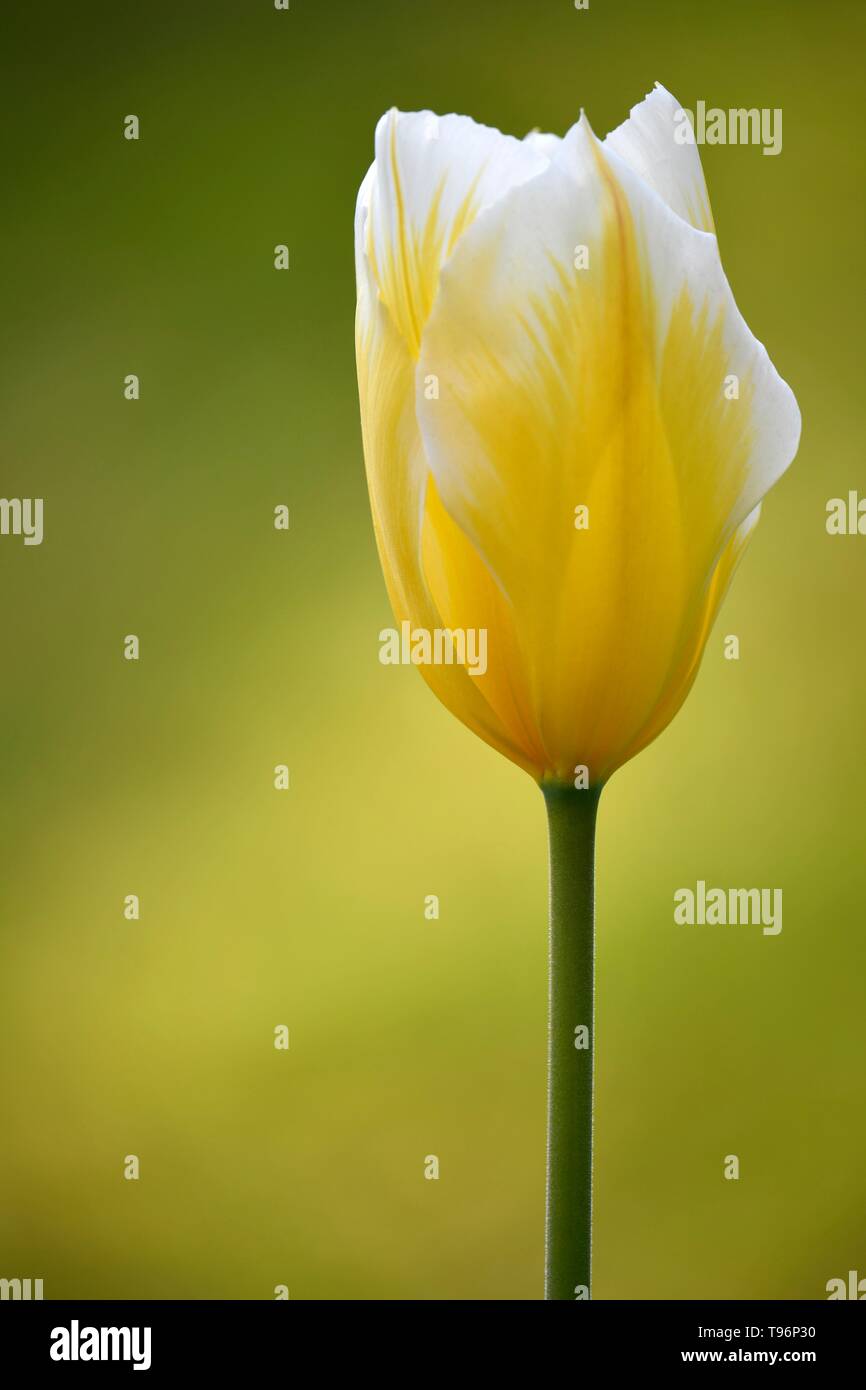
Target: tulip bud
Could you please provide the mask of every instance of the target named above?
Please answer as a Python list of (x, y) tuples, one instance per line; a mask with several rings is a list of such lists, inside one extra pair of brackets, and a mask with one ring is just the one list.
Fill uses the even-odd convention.
[(358, 370), (364, 447), (373, 517), (385, 579), (397, 620), (426, 631), (487, 631), (488, 660), (483, 675), (454, 664), (421, 663), (421, 672), (440, 700), (469, 727), (541, 781), (571, 785), (575, 766), (586, 766), (595, 787), (654, 738), (678, 711), (693, 681), (715, 616), (759, 514), (761, 499), (794, 457), (801, 427), (796, 401), (738, 312), (722, 269), (697, 147), (676, 141), (678, 103), (659, 86), (601, 143), (582, 117), (563, 139), (535, 134), (520, 142), (462, 117), (390, 112), (378, 123), (375, 160), (359, 193), (356, 222)]

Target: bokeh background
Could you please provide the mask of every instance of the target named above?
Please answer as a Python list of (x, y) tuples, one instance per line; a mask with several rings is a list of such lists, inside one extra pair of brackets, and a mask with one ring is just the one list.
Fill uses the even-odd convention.
[[(530, 780), (471, 736), (438, 705), (413, 670), (379, 665), (377, 632), (391, 623), (368, 516), (354, 378), (352, 212), (377, 117), (389, 106), (463, 111), (511, 132), (567, 129), (583, 105), (601, 135), (660, 79), (686, 105), (782, 107), (784, 148), (775, 159), (750, 146), (703, 150), (726, 267), (743, 313), (799, 396), (805, 424), (800, 458), (770, 499), (685, 709), (661, 740), (615, 777), (602, 800), (599, 846), (599, 1015), (596, 1297), (824, 1298), (827, 1279), (866, 1268), (864, 1021), (866, 539), (825, 534), (825, 501), (865, 485), (861, 338), (863, 289), (862, 6), (767, 0), (596, 0), (582, 13), (568, 0), (437, 0), (437, 4), (296, 0), (281, 14), (269, 0), (153, 0), (146, 5), (14, 1), (5, 7), (1, 495), (46, 498), (44, 545), (0, 539), (0, 993), (0, 1276), (43, 1277), (47, 1298), (272, 1298), (277, 1283), (309, 1299), (537, 1299), (541, 1291), (546, 1031), (546, 849), (542, 800)], [(784, 930), (673, 926), (672, 891), (696, 882), (784, 888)], [(141, 636), (140, 662), (121, 659), (127, 632)], [(140, 894), (141, 922), (123, 919), (125, 894)], [(277, 762), (291, 766), (290, 792), (272, 789)], [(141, 401), (123, 400), (123, 377), (140, 375)], [(276, 504), (291, 507), (289, 534), (272, 529)], [(723, 659), (724, 634), (739, 634), (740, 662)], [(273, 270), (277, 242), (290, 245), (291, 271)], [(140, 141), (121, 138), (126, 114), (141, 117)], [(727, 1153), (740, 1155), (740, 1182), (722, 1179)], [(290, 1051), (272, 1047), (277, 1023), (290, 1026)], [(142, 1162), (139, 1182), (122, 1178), (128, 1153)], [(441, 898), (439, 922), (423, 917), (428, 893)], [(422, 1177), (428, 1153), (441, 1161), (439, 1182)]]

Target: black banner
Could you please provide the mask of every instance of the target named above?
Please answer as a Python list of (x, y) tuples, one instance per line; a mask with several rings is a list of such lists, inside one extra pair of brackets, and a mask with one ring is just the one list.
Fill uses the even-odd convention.
[[(305, 1350), (327, 1364), (353, 1356), (366, 1374), (375, 1348), (371, 1333), (392, 1348), (385, 1359), (393, 1365), (392, 1353), (401, 1343), (401, 1330), (377, 1303), (365, 1305), (363, 1330), (350, 1304), (293, 1302), (7, 1302), (0, 1307), (4, 1367), (16, 1362), (23, 1372), (95, 1375), (101, 1368), (152, 1376), (189, 1371), (198, 1377), (272, 1368), (288, 1373)], [(452, 1325), (460, 1340), (459, 1362), (468, 1370), (483, 1363), (489, 1372), (495, 1364), (497, 1347), (509, 1358), (523, 1335), (534, 1339), (542, 1327), (546, 1338), (544, 1355), (561, 1354), (576, 1377), (585, 1369), (666, 1371), (676, 1366), (810, 1366), (823, 1371), (856, 1367), (862, 1357), (862, 1317), (832, 1302), (592, 1302), (541, 1312), (542, 1323), (510, 1324), (506, 1335), (476, 1320), (467, 1343), (467, 1324), (444, 1322), (440, 1304), (425, 1315), (431, 1330), (407, 1362), (404, 1349), (399, 1358), (406, 1374), (429, 1373), (438, 1363), (451, 1375), (457, 1363), (447, 1335)]]

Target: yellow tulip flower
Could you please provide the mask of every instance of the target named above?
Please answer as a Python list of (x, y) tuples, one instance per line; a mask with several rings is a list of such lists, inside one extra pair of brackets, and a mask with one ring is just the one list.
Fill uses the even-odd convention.
[(597, 140), (584, 114), (563, 139), (536, 133), (519, 141), (460, 116), (388, 112), (377, 125), (374, 162), (359, 190), (355, 233), (358, 297), (356, 342), (363, 439), (373, 518), (384, 575), (395, 617), (412, 632), (485, 632), (488, 652), (483, 670), (453, 661), (419, 661), (424, 679), (457, 718), (541, 782), (550, 808), (554, 932), (571, 984), (552, 989), (551, 1112), (548, 1231), (548, 1295), (573, 1298), (575, 1285), (589, 1290), (589, 1140), (585, 1122), (568, 1128), (591, 1093), (591, 1069), (575, 1081), (574, 1024), (592, 1022), (592, 839), (597, 793), (612, 773), (663, 731), (688, 694), (721, 601), (759, 515), (761, 499), (794, 458), (801, 428), (796, 401), (741, 317), (723, 272), (699, 155), (676, 100), (659, 85), (606, 140)]
[(597, 785), (665, 728), (688, 692), (719, 605), (757, 519), (760, 500), (792, 460), (800, 434), (797, 404), (736, 308), (722, 269), (697, 147), (679, 142), (678, 103), (659, 86), (606, 141), (597, 141), (584, 115), (562, 140), (535, 134), (520, 142), (459, 116), (388, 112), (376, 128), (376, 157), (359, 194), (356, 227), (358, 291), (357, 350), (365, 455), (378, 545), (395, 615), (415, 628), (488, 630), (487, 673), (474, 678), (457, 666), (421, 665), (422, 673), (440, 699), (468, 726), (539, 779), (571, 783), (579, 765)]

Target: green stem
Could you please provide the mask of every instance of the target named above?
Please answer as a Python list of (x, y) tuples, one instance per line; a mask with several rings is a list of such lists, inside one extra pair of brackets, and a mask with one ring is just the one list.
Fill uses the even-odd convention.
[[(545, 1299), (570, 1300), (589, 1297), (591, 1285), (593, 1079), (594, 1064), (594, 850), (596, 815), (600, 788), (581, 790), (557, 784), (542, 786), (548, 812), (550, 865), (548, 1131)], [(588, 1031), (581, 1035), (576, 1030), (582, 1026)]]

